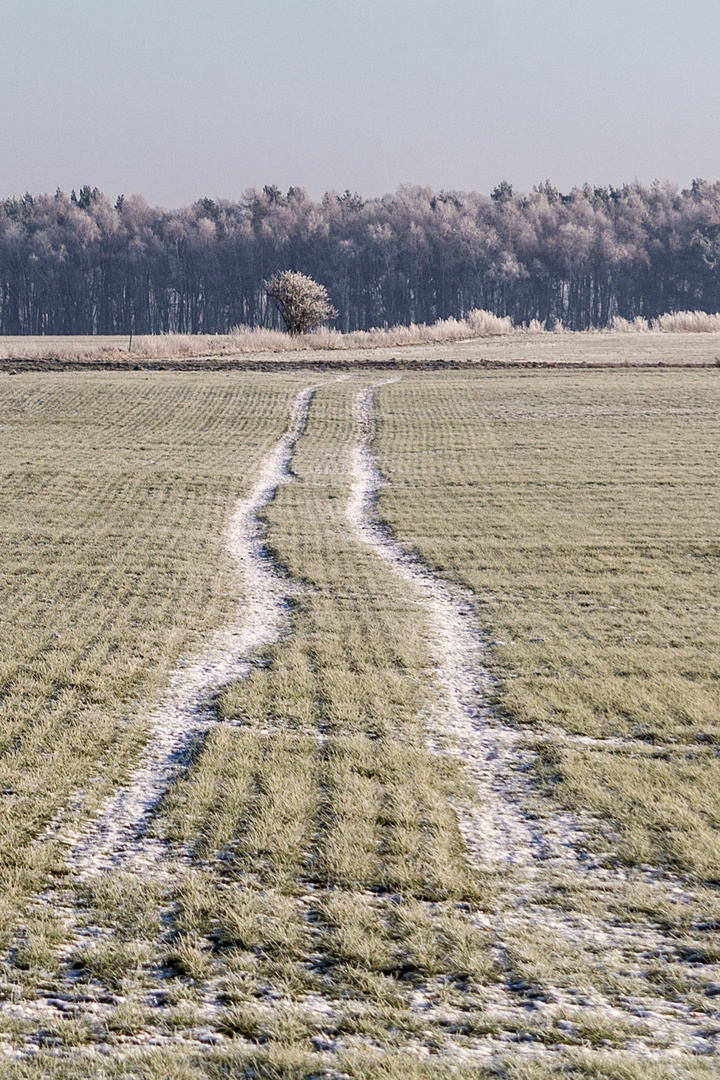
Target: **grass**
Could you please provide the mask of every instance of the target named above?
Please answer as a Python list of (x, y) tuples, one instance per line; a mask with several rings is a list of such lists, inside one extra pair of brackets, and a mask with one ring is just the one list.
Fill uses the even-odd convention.
[(378, 452), (390, 484), (381, 493), (380, 512), (401, 538), (436, 569), (471, 587), (491, 642), (499, 708), (515, 724), (542, 735), (541, 775), (556, 798), (598, 813), (619, 833), (616, 854), (630, 864), (654, 863), (673, 867), (707, 883), (720, 881), (720, 817), (716, 795), (720, 778), (720, 589), (718, 582), (720, 495), (717, 479), (719, 380), (713, 373), (626, 373), (426, 378), (386, 386), (380, 393)]
[[(241, 872), (268, 881), (276, 872), (287, 878), (311, 875), (319, 881), (362, 888), (405, 886), (432, 897), (475, 891), (464, 867), (457, 826), (440, 793), (454, 783), (449, 766), (426, 754), (416, 712), (424, 699), (427, 656), (412, 602), (388, 572), (379, 570), (371, 553), (360, 551), (343, 518), (350, 480), (342, 458), (351, 445), (350, 387), (342, 384), (318, 393), (306, 434), (292, 462), (299, 483), (283, 487), (267, 513), (269, 543), (291, 578), (303, 584), (296, 602), (292, 636), (271, 651), (267, 664), (221, 694), (218, 715), (242, 723), (241, 728), (220, 728), (211, 736), (187, 781), (177, 786), (167, 812), (179, 839), (195, 832), (206, 838), (213, 829), (215, 849), (241, 835), (242, 839), (223, 854)], [(222, 763), (241, 760), (247, 779)], [(318, 850), (308, 857), (307, 848), (314, 842)], [(200, 852), (211, 854), (205, 838)]]
[[(287, 998), (302, 1001), (309, 991), (325, 996), (335, 1015), (326, 1022), (365, 1038), (385, 1040), (389, 1029), (415, 1023), (408, 1009), (408, 992), (439, 976), (468, 980), (464, 995), (473, 1002), (472, 983), (482, 986), (498, 977), (485, 937), (455, 906), (462, 902), (469, 910), (489, 900), (490, 890), (470, 871), (448, 797), (459, 785), (454, 766), (428, 753), (417, 715), (425, 696), (427, 654), (412, 602), (388, 571), (379, 571), (371, 554), (359, 549), (343, 517), (350, 481), (344, 460), (353, 438), (350, 404), (355, 387), (338, 383), (319, 391), (292, 465), (297, 482), (283, 487), (266, 513), (269, 543), (290, 577), (299, 584), (291, 636), (269, 651), (267, 663), (219, 696), (218, 714), (235, 725), (213, 730), (187, 775), (174, 789), (163, 808), (170, 836), (186, 842), (196, 837), (196, 852), (211, 880), (217, 873), (225, 883), (215, 901), (216, 910), (182, 901), (181, 918), (207, 935), (224, 970), (240, 967), (242, 980), (226, 975), (222, 995), (233, 1004), (223, 1024), (239, 1030), (255, 1023), (245, 1004), (263, 996), (263, 985), (281, 986)], [(349, 1018), (343, 998), (358, 1002)], [(303, 1022), (318, 1024), (311, 1007)]]
[(0, 358), (14, 360), (88, 361), (92, 359), (110, 361), (126, 358), (163, 360), (203, 356), (208, 357), (263, 352), (294, 352), (310, 350), (342, 350), (450, 342), (472, 338), (483, 338), (511, 334), (515, 329), (509, 317), (500, 318), (486, 311), (474, 310), (463, 321), (453, 318), (443, 319), (431, 325), (398, 325), (388, 328), (346, 333), (324, 328), (298, 335), (259, 327), (238, 326), (228, 334), (201, 335), (181, 334), (140, 335), (130, 341), (129, 336), (4, 336), (0, 338)]
[[(152, 880), (108, 873), (91, 883), (65, 881), (59, 845), (31, 842), (58, 812), (71, 830), (126, 773), (143, 740), (143, 719), (179, 657), (197, 651), (242, 595), (220, 545), (231, 505), (251, 481), (253, 466), (286, 426), (291, 394), (312, 377), (262, 374), (23, 375), (0, 383), (0, 433), (7, 435), (0, 492), (3, 532), (7, 627), (0, 768), (5, 769), (7, 838), (0, 859), (5, 884), (4, 939), (14, 947), (2, 969), (0, 1043), (39, 1047), (33, 1061), (0, 1055), (0, 1077), (196, 1077), (535, 1080), (564, 1076), (600, 1080), (707, 1080), (716, 1062), (664, 1055), (663, 1041), (639, 1018), (561, 1002), (540, 1007), (549, 992), (706, 1003), (707, 970), (720, 956), (716, 927), (717, 645), (717, 377), (711, 372), (622, 372), (413, 374), (380, 389), (377, 451), (390, 484), (381, 491), (380, 514), (433, 569), (469, 586), (491, 638), (499, 707), (539, 750), (536, 781), (555, 799), (599, 814), (615, 860), (661, 863), (688, 875), (690, 901), (664, 905), (638, 882), (600, 896), (558, 876), (555, 902), (577, 915), (600, 909), (624, 923), (658, 921), (673, 935), (674, 953), (631, 963), (614, 949), (594, 956), (538, 929), (508, 930), (500, 944), (487, 919), (505, 900), (505, 882), (476, 873), (468, 861), (453, 806), (470, 797), (457, 761), (429, 752), (423, 718), (433, 690), (426, 624), (412, 591), (354, 537), (346, 521), (353, 397), (366, 382), (353, 378), (320, 386), (292, 461), (293, 476), (264, 513), (267, 543), (293, 591), (292, 631), (214, 702), (218, 719), (157, 811), (156, 831), (191, 853), (191, 866)], [(73, 941), (65, 923), (31, 898), (50, 883), (72, 896), (86, 922), (86, 941)], [(79, 1011), (51, 1022), (23, 1019), (38, 995), (69, 990)], [(499, 984), (516, 986), (512, 1017), (495, 1005)], [(495, 1039), (492, 1064), (470, 1056)], [(146, 1040), (186, 1040), (143, 1050)], [(529, 1037), (540, 1056), (517, 1046)]]
[(278, 371), (319, 366), (341, 370), (393, 366), (436, 368), (483, 365), (516, 366), (715, 366), (720, 352), (720, 316), (704, 316), (691, 312), (665, 316), (651, 330), (645, 322), (617, 320), (611, 330), (582, 332), (545, 332), (538, 323), (524, 329), (484, 312), (474, 312), (465, 320), (446, 319), (432, 325), (401, 326), (346, 334), (326, 329), (296, 337), (274, 330), (240, 328), (228, 335), (163, 335), (134, 337), (131, 349), (128, 337), (99, 336), (91, 337), (0, 337), (0, 373), (30, 370), (156, 369), (177, 371), (241, 369)]
[(70, 821), (90, 812), (123, 776), (144, 738), (144, 718), (179, 656), (197, 649), (210, 630), (226, 618), (240, 592), (221, 547), (225, 521), (254, 464), (285, 426), (294, 380), (259, 381), (253, 377), (196, 379), (182, 376), (170, 386), (156, 375), (90, 375), (79, 380), (28, 374), (0, 386), (0, 429), (4, 440), (0, 476), (0, 619), (0, 809), (4, 826), (0, 840), (0, 934), (6, 945), (16, 919), (16, 904), (61, 858), (56, 845), (32, 846), (33, 839), (62, 811)]
[(88, 1080), (91, 1076), (104, 1080), (227, 1080), (231, 1077), (240, 1080), (336, 1080), (341, 1077), (351, 1080), (714, 1080), (717, 1074), (715, 1063), (701, 1060), (665, 1064), (651, 1059), (639, 1062), (631, 1056), (578, 1050), (562, 1061), (538, 1062), (519, 1055), (492, 1065), (427, 1061), (407, 1053), (387, 1051), (381, 1053), (357, 1052), (343, 1055), (335, 1065), (322, 1064), (316, 1055), (280, 1045), (270, 1049), (259, 1047), (237, 1051), (210, 1050), (206, 1052), (156, 1050), (117, 1058), (77, 1055), (72, 1059), (65, 1059), (45, 1050), (31, 1062), (4, 1062), (0, 1064), (0, 1079), (5, 1080), (35, 1080), (39, 1075), (45, 1080)]

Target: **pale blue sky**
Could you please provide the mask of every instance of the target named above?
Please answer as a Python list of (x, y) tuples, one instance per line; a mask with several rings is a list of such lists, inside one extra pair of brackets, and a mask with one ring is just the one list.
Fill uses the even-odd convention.
[(522, 190), (548, 178), (564, 190), (586, 180), (596, 184), (671, 178), (686, 186), (693, 176), (720, 179), (720, 4), (709, 0), (316, 0), (0, 0), (0, 196), (95, 185), (110, 195), (142, 193), (153, 203), (178, 207), (203, 195), (236, 198), (251, 184), (304, 185), (315, 198), (327, 189), (356, 189), (366, 195), (382, 194), (406, 183), (488, 191), (503, 177)]

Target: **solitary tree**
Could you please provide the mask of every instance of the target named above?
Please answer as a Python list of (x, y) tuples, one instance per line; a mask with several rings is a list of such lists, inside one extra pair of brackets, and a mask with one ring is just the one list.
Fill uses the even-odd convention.
[(336, 317), (337, 312), (330, 302), (326, 288), (308, 276), (298, 272), (287, 270), (274, 274), (265, 284), (266, 294), (274, 303), (281, 315), (291, 335), (303, 334), (315, 328), (325, 321)]

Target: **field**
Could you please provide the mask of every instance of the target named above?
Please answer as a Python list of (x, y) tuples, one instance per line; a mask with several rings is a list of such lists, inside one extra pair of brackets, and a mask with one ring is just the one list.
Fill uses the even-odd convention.
[[(360, 370), (25, 372), (0, 380), (3, 633), (0, 666), (2, 945), (0, 1077), (270, 1078), (662, 1080), (718, 1076), (720, 965), (720, 582), (719, 371), (624, 367), (638, 348), (647, 363), (708, 360), (712, 335), (596, 335), (556, 335), (554, 361), (613, 362), (619, 370)], [(468, 343), (443, 346), (445, 358), (471, 357)], [(517, 340), (499, 339), (478, 347), (517, 350)]]
[[(717, 366), (720, 361), (720, 332), (713, 329), (694, 329), (691, 320), (682, 332), (640, 331), (539, 332), (513, 327), (509, 319), (500, 319), (482, 311), (469, 323), (445, 320), (429, 326), (393, 327), (389, 329), (345, 334), (327, 330), (295, 336), (271, 330), (241, 328), (230, 335), (159, 335), (133, 338), (132, 348), (127, 337), (16, 337), (0, 336), (0, 372), (109, 369), (114, 370), (152, 369), (193, 370), (285, 370), (323, 367), (337, 370), (374, 369), (400, 366), (420, 369), (493, 365), (505, 367), (538, 366)], [(709, 316), (710, 326), (715, 326), (720, 316)]]

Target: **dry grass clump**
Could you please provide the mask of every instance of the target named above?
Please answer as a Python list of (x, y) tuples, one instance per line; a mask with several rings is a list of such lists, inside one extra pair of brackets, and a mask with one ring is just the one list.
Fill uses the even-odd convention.
[[(542, 1061), (525, 1052), (503, 1054), (497, 1065), (466, 1061), (448, 1062), (438, 1055), (421, 1058), (417, 1054), (388, 1047), (381, 1050), (364, 1048), (340, 1053), (335, 1061), (326, 1063), (316, 1054), (292, 1045), (263, 1044), (249, 1045), (240, 1039), (228, 1048), (209, 1049), (201, 1055), (193, 1049), (154, 1048), (124, 1057), (85, 1053), (69, 1059), (45, 1048), (31, 1060), (7, 1060), (0, 1062), (0, 1080), (88, 1080), (89, 1076), (112, 1080), (202, 1080), (231, 1076), (246, 1080), (499, 1080), (678, 1080), (716, 1080), (716, 1062), (704, 1060), (662, 1062), (650, 1058), (640, 1063), (633, 1055), (578, 1048), (561, 1059)], [(236, 1025), (245, 1033), (263, 1036), (269, 1020), (253, 1009), (228, 1016), (228, 1032), (237, 1034)], [(292, 1024), (292, 1014), (286, 1018)]]
[(653, 320), (653, 328), (666, 333), (715, 333), (720, 331), (720, 312), (712, 314), (702, 311), (683, 311), (660, 315), (657, 319)]
[(569, 334), (557, 319), (551, 325), (534, 317), (526, 324), (514, 324), (510, 316), (498, 317), (489, 311), (471, 310), (464, 319), (446, 318), (431, 324), (411, 324), (344, 333), (336, 329), (322, 328), (309, 333), (291, 335), (286, 332), (259, 327), (237, 326), (228, 334), (203, 335), (181, 334), (140, 335), (133, 338), (131, 348), (126, 337), (94, 336), (0, 337), (0, 361), (24, 363), (97, 364), (130, 366), (139, 361), (197, 360), (266, 353), (275, 354), (306, 352), (344, 352), (429, 345), (448, 345), (476, 340), (509, 339), (519, 344), (535, 339), (564, 334), (578, 344), (574, 347), (582, 353), (585, 340), (609, 334), (688, 333), (720, 333), (720, 313), (710, 314), (701, 311), (668, 313), (650, 321), (641, 316), (630, 320), (615, 315), (606, 331), (591, 331)]
[(554, 361), (558, 335), (563, 335), (572, 344), (563, 348), (563, 356), (581, 361), (586, 351), (597, 347), (597, 340), (619, 335), (720, 333), (720, 314), (711, 315), (704, 312), (682, 312), (665, 314), (648, 322), (642, 315), (630, 320), (615, 315), (608, 330), (569, 333), (557, 319), (551, 325), (534, 317), (527, 324), (515, 325), (509, 316), (499, 317), (485, 310), (472, 310), (464, 319), (446, 318), (431, 324), (410, 324), (345, 333), (325, 327), (309, 333), (291, 335), (286, 332), (258, 327), (237, 326), (228, 335), (179, 334), (140, 335), (133, 338), (131, 349), (127, 337), (95, 336), (0, 337), (0, 362), (121, 366), (127, 368), (142, 362), (202, 361), (255, 354), (331, 353), (370, 352), (375, 349), (451, 345), (484, 340), (486, 349), (518, 347), (522, 352), (540, 345), (553, 350), (553, 355), (544, 358)]
[(632, 321), (618, 316), (613, 317), (610, 329), (617, 333), (646, 333), (651, 332), (674, 333), (716, 333), (720, 331), (720, 313), (713, 314), (702, 311), (681, 311), (663, 314), (649, 321), (644, 316), (636, 316)]
[(87, 361), (93, 359), (97, 361), (128, 360), (128, 358), (157, 360), (206, 356), (210, 357), (263, 352), (277, 353), (316, 350), (348, 350), (451, 342), (512, 334), (516, 329), (509, 317), (498, 317), (487, 311), (473, 310), (462, 320), (451, 318), (440, 320), (433, 324), (413, 324), (346, 333), (326, 328), (303, 334), (291, 335), (283, 331), (239, 326), (224, 335), (196, 335), (184, 334), (142, 335), (133, 338), (131, 350), (128, 338), (110, 337), (0, 337), (0, 359), (13, 360)]
[(610, 329), (615, 333), (630, 334), (650, 332), (651, 326), (645, 318), (641, 316), (637, 316), (632, 319), (627, 319), (617, 315), (612, 318)]

